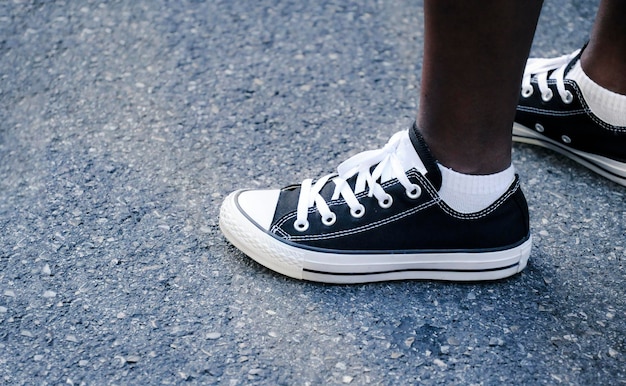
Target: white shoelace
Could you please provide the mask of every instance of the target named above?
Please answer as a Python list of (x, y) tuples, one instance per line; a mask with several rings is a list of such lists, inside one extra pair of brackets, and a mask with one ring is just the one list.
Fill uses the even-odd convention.
[[(399, 132), (392, 136), (388, 143), (381, 149), (362, 152), (341, 163), (337, 169), (337, 173), (324, 176), (314, 183), (312, 179), (306, 179), (302, 182), (297, 209), (297, 216), (294, 225), (296, 230), (303, 232), (308, 229), (309, 223), (307, 219), (309, 208), (316, 206), (321, 215), (323, 223), (327, 226), (334, 225), (337, 216), (330, 209), (326, 201), (320, 194), (321, 190), (329, 180), (335, 184), (335, 188), (331, 200), (336, 200), (343, 197), (350, 210), (351, 215), (356, 218), (362, 217), (365, 213), (365, 208), (358, 200), (356, 195), (368, 189), (367, 193), (368, 197), (376, 197), (381, 208), (388, 208), (392, 205), (393, 199), (380, 184), (396, 177), (405, 189), (408, 197), (415, 198), (420, 197), (421, 191), (419, 186), (410, 182), (396, 151), (405, 132)], [(357, 174), (354, 192), (346, 181)], [(370, 170), (374, 165), (377, 165), (371, 173)]]
[[(564, 79), (566, 67), (573, 58), (577, 56), (580, 50), (577, 50), (571, 54), (565, 55), (555, 58), (546, 59), (532, 58), (528, 60), (524, 73), (522, 81), (522, 96), (526, 98), (530, 97), (534, 91), (531, 85), (531, 79), (534, 75), (536, 77), (543, 101), (547, 102), (551, 100), (553, 96), (553, 92), (548, 86), (548, 79), (554, 80), (560, 97), (563, 102), (568, 104), (573, 101), (573, 95), (565, 89)], [(547, 72), (554, 70), (549, 77)]]

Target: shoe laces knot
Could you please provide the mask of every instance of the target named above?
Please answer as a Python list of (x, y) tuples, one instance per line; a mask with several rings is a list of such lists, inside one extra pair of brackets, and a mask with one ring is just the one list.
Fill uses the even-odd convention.
[(544, 59), (540, 58), (532, 58), (528, 60), (522, 79), (522, 96), (526, 98), (530, 97), (533, 93), (533, 88), (531, 84), (531, 79), (536, 78), (542, 101), (547, 102), (551, 100), (553, 96), (553, 92), (549, 87), (549, 81), (555, 83), (559, 96), (564, 103), (568, 104), (573, 101), (573, 96), (571, 92), (565, 89), (565, 85), (564, 81), (565, 71), (569, 63), (579, 54), (580, 50), (575, 51), (575, 52), (555, 58)]
[[(325, 225), (329, 226), (335, 224), (336, 216), (330, 209), (328, 204), (320, 192), (328, 182), (332, 182), (335, 186), (331, 201), (343, 198), (350, 209), (351, 215), (356, 218), (362, 217), (365, 213), (365, 207), (361, 204), (356, 196), (360, 193), (367, 191), (367, 197), (376, 197), (380, 206), (384, 208), (391, 206), (393, 199), (384, 189), (381, 184), (394, 178), (398, 180), (406, 190), (406, 194), (411, 198), (417, 198), (421, 193), (420, 187), (409, 180), (396, 151), (404, 134), (403, 131), (395, 134), (383, 148), (359, 153), (340, 164), (337, 168), (337, 173), (327, 175), (314, 182), (310, 179), (306, 179), (302, 182), (297, 209), (297, 214), (294, 226), (299, 231), (305, 231), (308, 227), (308, 217), (309, 209), (313, 207), (317, 208)], [(356, 175), (354, 190), (347, 180)]]

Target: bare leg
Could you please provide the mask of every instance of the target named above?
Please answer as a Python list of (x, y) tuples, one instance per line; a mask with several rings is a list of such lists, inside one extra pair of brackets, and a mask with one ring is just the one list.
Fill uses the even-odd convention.
[(511, 163), (511, 131), (518, 99), (521, 79), (532, 41), (543, 0), (425, 0), (425, 47), (419, 111), (417, 123), (432, 152), (442, 164), (459, 172), (470, 174), (491, 174), (506, 169)]
[(620, 0), (603, 0), (600, 5), (588, 47), (584, 50), (581, 60), (581, 66), (588, 76), (601, 86), (619, 94), (626, 95), (626, 1)]

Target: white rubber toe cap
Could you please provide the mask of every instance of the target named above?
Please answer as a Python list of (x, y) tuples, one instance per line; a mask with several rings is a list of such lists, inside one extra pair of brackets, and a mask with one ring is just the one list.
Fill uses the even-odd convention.
[(250, 218), (265, 230), (269, 230), (275, 211), (281, 190), (251, 190), (241, 192), (237, 198), (237, 203), (246, 216)]

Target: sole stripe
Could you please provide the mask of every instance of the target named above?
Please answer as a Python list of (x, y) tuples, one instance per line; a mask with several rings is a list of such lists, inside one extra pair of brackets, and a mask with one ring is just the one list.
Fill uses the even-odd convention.
[(303, 271), (311, 273), (324, 275), (347, 276), (382, 275), (407, 272), (445, 272), (466, 273), (470, 273), (491, 272), (505, 270), (513, 268), (519, 265), (519, 262), (503, 267), (497, 267), (486, 269), (444, 269), (416, 268), (369, 272), (327, 272), (308, 269), (304, 267)]

